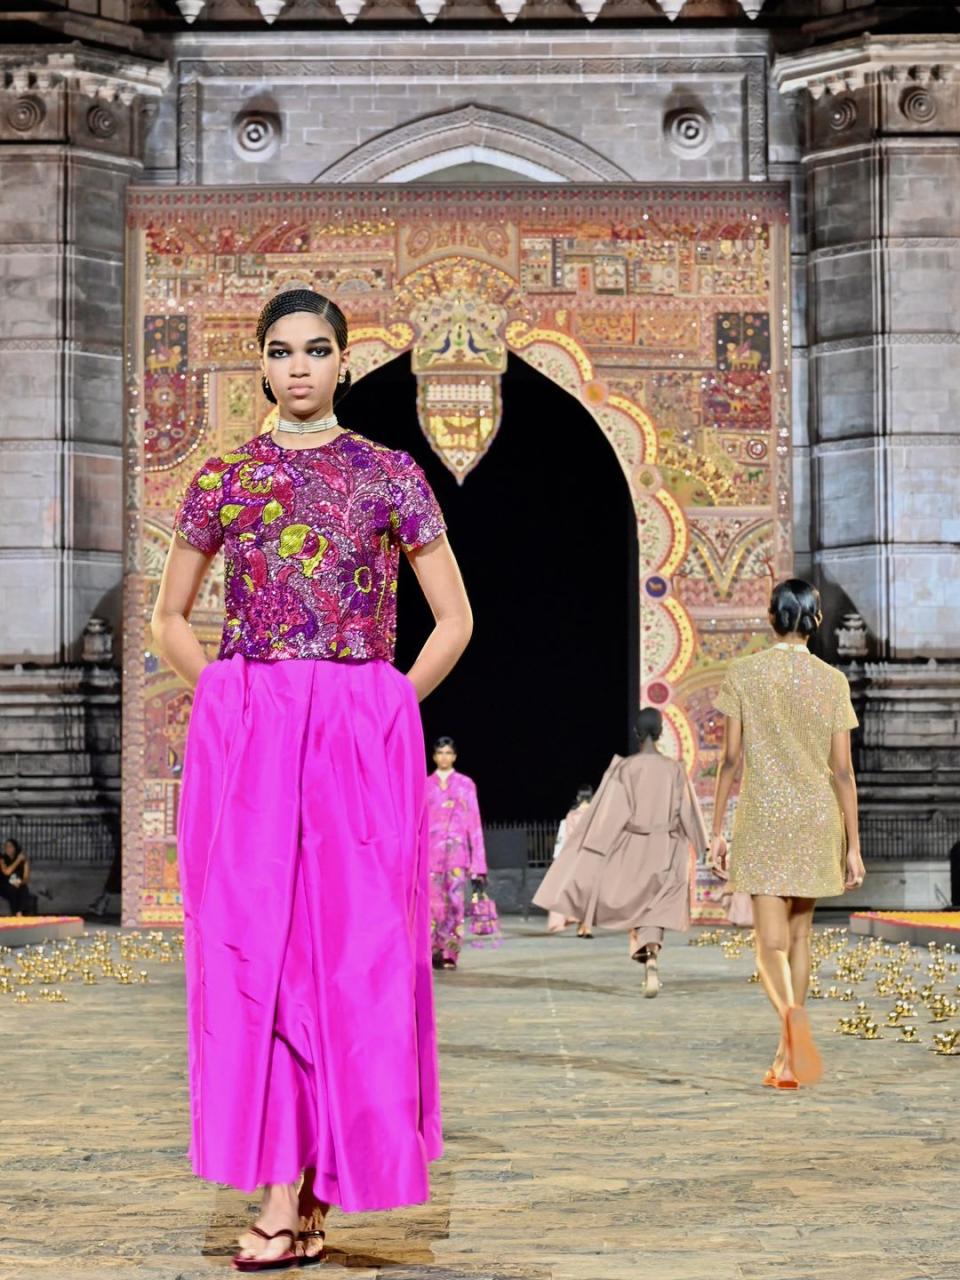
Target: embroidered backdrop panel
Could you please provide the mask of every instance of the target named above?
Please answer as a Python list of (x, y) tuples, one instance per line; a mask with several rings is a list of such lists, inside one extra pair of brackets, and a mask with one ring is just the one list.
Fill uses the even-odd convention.
[[(636, 509), (640, 572), (641, 618), (639, 664), (642, 699), (665, 712), (667, 750), (685, 759), (701, 796), (709, 802), (722, 726), (711, 701), (730, 656), (764, 642), (765, 606), (772, 582), (791, 571), (788, 243), (786, 192), (771, 187), (553, 187), (453, 190), (427, 188), (133, 189), (129, 194), (124, 719), (124, 915), (127, 924), (171, 924), (180, 921), (175, 829), (190, 694), (154, 654), (148, 626), (178, 497), (191, 473), (209, 454), (228, 450), (263, 427), (270, 408), (260, 393), (254, 320), (266, 296), (299, 283), (336, 297), (350, 318), (355, 378), (408, 350), (418, 382), (417, 408), (427, 442), (463, 484), (482, 460), (499, 426), (500, 380), (508, 351), (529, 362), (586, 406), (617, 456)], [(222, 566), (215, 562), (195, 606), (194, 623), (211, 654), (217, 647), (222, 599)], [(695, 911), (704, 919), (713, 914), (718, 885), (698, 884)]]

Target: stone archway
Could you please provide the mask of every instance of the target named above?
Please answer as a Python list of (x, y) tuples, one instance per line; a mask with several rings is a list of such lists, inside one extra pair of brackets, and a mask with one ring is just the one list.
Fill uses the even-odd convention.
[(421, 178), (451, 166), (469, 162), (492, 164), (515, 173), (516, 179), (540, 182), (629, 182), (629, 175), (602, 155), (573, 137), (510, 113), (473, 104), (445, 112), (437, 113), (390, 130), (350, 151), (348, 155), (317, 175), (316, 183), (399, 183)]
[[(125, 652), (148, 655), (145, 667), (129, 661), (125, 681), (125, 912), (131, 924), (178, 919), (178, 897), (162, 877), (173, 839), (183, 715), (167, 711), (176, 680), (150, 659), (146, 621), (154, 574), (145, 525), (170, 527), (178, 492), (206, 455), (234, 447), (263, 426), (267, 407), (260, 397), (250, 325), (266, 294), (299, 282), (337, 297), (351, 318), (355, 371), (361, 375), (421, 342), (439, 308), (441, 327), (466, 300), (485, 307), (480, 353), (498, 342), (567, 390), (587, 408), (614, 450), (633, 498), (640, 552), (641, 698), (665, 711), (671, 751), (683, 757), (706, 792), (719, 730), (710, 699), (724, 661), (760, 629), (771, 578), (791, 568), (786, 200), (782, 191), (760, 188), (650, 190), (634, 186), (447, 190), (383, 186), (262, 191), (145, 189), (131, 194), (131, 389)], [(426, 342), (415, 370), (426, 379), (496, 379), (496, 369), (444, 363), (442, 342)], [(219, 637), (216, 620), (198, 615), (198, 627), (211, 644)]]

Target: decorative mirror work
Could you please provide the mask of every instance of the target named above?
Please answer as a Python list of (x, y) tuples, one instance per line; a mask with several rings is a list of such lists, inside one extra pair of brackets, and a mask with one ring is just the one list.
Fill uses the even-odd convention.
[[(641, 594), (641, 697), (665, 712), (667, 750), (686, 759), (702, 796), (709, 798), (723, 724), (711, 705), (725, 661), (749, 645), (765, 643), (765, 609), (772, 582), (791, 571), (787, 193), (754, 185), (734, 188), (553, 187), (445, 191), (385, 186), (265, 190), (149, 188), (130, 193), (124, 724), (124, 911), (127, 924), (175, 924), (181, 917), (174, 836), (190, 695), (152, 653), (148, 623), (177, 502), (191, 473), (211, 454), (230, 450), (267, 426), (270, 407), (260, 395), (254, 320), (266, 296), (299, 283), (336, 297), (350, 318), (355, 378), (408, 351), (417, 380), (420, 423), (431, 446), (461, 484), (487, 459), (500, 422), (500, 380), (510, 352), (531, 364), (585, 405), (617, 456), (636, 507), (640, 578), (623, 589)], [(221, 565), (213, 565), (192, 615), (203, 642), (215, 652), (223, 597)], [(713, 882), (700, 886), (697, 912), (710, 916)]]

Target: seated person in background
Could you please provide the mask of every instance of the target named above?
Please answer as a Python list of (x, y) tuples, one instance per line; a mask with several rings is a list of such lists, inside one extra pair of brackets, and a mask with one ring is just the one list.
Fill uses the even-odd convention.
[(10, 904), (10, 913), (14, 915), (22, 915), (28, 910), (32, 895), (28, 887), (30, 872), (29, 862), (18, 841), (10, 837), (4, 842), (3, 852), (0, 856), (0, 896)]

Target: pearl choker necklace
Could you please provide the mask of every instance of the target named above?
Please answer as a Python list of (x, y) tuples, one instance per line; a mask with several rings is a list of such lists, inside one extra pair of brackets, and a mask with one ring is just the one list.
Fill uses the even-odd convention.
[(298, 435), (312, 434), (331, 430), (339, 425), (337, 416), (333, 413), (321, 419), (298, 422), (283, 419), (282, 417), (278, 419), (276, 430)]

